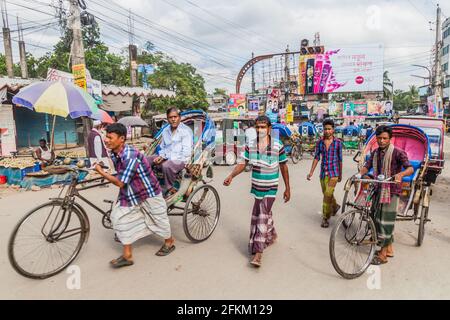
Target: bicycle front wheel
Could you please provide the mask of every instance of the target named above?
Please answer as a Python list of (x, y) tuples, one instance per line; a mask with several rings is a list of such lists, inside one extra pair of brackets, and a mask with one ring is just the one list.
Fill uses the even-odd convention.
[(10, 262), (13, 268), (20, 274), (26, 277), (36, 279), (44, 279), (52, 276), (64, 270), (76, 257), (80, 251), (88, 233), (88, 226), (83, 215), (77, 208), (72, 205), (63, 205), (62, 200), (55, 200), (41, 205), (26, 214), (16, 226), (10, 237), (8, 245), (8, 253)]
[(341, 276), (347, 279), (353, 279), (362, 275), (369, 266), (375, 253), (377, 238), (375, 226), (371, 217), (366, 214), (361, 210), (351, 210), (341, 215), (331, 233), (329, 247), (330, 257), (334, 268)]

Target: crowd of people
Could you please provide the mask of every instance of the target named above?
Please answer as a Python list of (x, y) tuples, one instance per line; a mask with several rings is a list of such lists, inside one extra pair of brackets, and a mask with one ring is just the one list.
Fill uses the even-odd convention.
[[(126, 142), (127, 128), (118, 122), (104, 127), (101, 122), (94, 122), (94, 127), (89, 135), (88, 146), (91, 168), (98, 172), (102, 177), (119, 188), (118, 201), (111, 213), (111, 220), (116, 239), (123, 245), (122, 255), (110, 262), (112, 267), (117, 268), (133, 265), (132, 244), (138, 240), (153, 233), (165, 240), (162, 246), (155, 254), (159, 256), (166, 256), (175, 250), (175, 240), (171, 232), (165, 198), (169, 197), (177, 192), (175, 185), (178, 174), (190, 161), (193, 151), (193, 133), (190, 127), (181, 122), (180, 112), (175, 108), (169, 108), (166, 113), (169, 125), (163, 130), (158, 153), (148, 157)], [(250, 194), (255, 198), (251, 214), (250, 233), (248, 246), (251, 266), (260, 267), (262, 263), (262, 256), (265, 249), (276, 241), (277, 235), (274, 225), (272, 208), (278, 192), (280, 172), (284, 183), (283, 199), (286, 204), (291, 198), (287, 157), (283, 143), (272, 134), (272, 123), (268, 116), (260, 115), (255, 119), (253, 131), (249, 132), (243, 156), (244, 162), (237, 164), (222, 184), (230, 187), (234, 179), (250, 164), (252, 169)], [(319, 177), (323, 198), (321, 227), (328, 228), (330, 219), (341, 210), (334, 195), (337, 184), (342, 181), (343, 142), (334, 135), (335, 125), (332, 119), (324, 119), (323, 124), (323, 136), (317, 141), (313, 161), (306, 180), (311, 180), (320, 162), (320, 171)], [(377, 126), (375, 133), (379, 148), (371, 156), (359, 173), (360, 177), (366, 175), (372, 170), (375, 176), (382, 174), (388, 177), (395, 177), (395, 181), (400, 183), (403, 177), (411, 175), (413, 170), (404, 151), (398, 149), (391, 144), (392, 130), (387, 126)], [(400, 186), (396, 184), (379, 186), (375, 217), (380, 250), (373, 260), (372, 264), (385, 264), (393, 254), (393, 234)], [(46, 144), (46, 140), (41, 140), (39, 149), (35, 153), (46, 165), (53, 161), (54, 153)], [(164, 178), (161, 184), (157, 178), (154, 169), (162, 172)], [(366, 136), (372, 135), (369, 126), (364, 126)], [(112, 163), (115, 173), (107, 169)]]

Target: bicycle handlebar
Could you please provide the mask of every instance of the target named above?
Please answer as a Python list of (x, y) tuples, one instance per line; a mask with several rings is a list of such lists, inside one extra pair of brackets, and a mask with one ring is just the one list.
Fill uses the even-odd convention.
[(374, 179), (370, 179), (358, 178), (354, 176), (353, 175), (352, 179), (360, 182), (375, 183), (396, 184), (398, 183), (394, 181), (390, 181), (395, 177), (391, 177), (383, 180)]

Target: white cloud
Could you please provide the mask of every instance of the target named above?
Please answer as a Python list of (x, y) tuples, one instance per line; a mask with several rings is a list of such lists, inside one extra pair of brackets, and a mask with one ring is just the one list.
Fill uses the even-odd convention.
[[(107, 20), (126, 29), (128, 12), (117, 7), (115, 2), (141, 16), (134, 18), (138, 45), (147, 40), (154, 42), (157, 47), (171, 55), (178, 61), (190, 62), (199, 69), (209, 74), (206, 78), (207, 89), (211, 91), (214, 87), (225, 87), (232, 92), (234, 88), (233, 80), (244, 63), (251, 57), (251, 53), (262, 54), (284, 51), (288, 43), (291, 50), (298, 50), (301, 39), (308, 38), (312, 43), (314, 32), (320, 32), (322, 44), (327, 47), (344, 46), (356, 46), (377, 43), (384, 43), (386, 47), (385, 56), (385, 64), (398, 88), (404, 89), (410, 84), (423, 84), (422, 80), (409, 76), (413, 73), (425, 74), (423, 70), (413, 70), (412, 64), (430, 64), (426, 53), (430, 48), (434, 34), (429, 29), (428, 21), (435, 18), (435, 8), (430, 0), (334, 0), (216, 0), (135, 0), (119, 1), (93, 0), (87, 2), (88, 10), (94, 11)], [(101, 22), (105, 43), (120, 48), (128, 42), (128, 37), (124, 32), (112, 30)], [(48, 29), (43, 36), (39, 33), (26, 37), (26, 40), (45, 47), (51, 47), (57, 40), (59, 35), (57, 31)], [(28, 20), (39, 20), (51, 17), (7, 4), (11, 14), (19, 14)], [(450, 13), (450, 1), (440, 3), (444, 13)], [(30, 6), (30, 0), (15, 0), (14, 2)], [(160, 26), (173, 30), (165, 34), (159, 30)], [(37, 54), (43, 54), (45, 50), (29, 47)], [(193, 3), (213, 13), (212, 15), (188, 3)], [(245, 77), (243, 87), (249, 89), (249, 78)], [(53, 13), (53, 9), (44, 7), (37, 7)], [(181, 34), (190, 38), (180, 42)], [(111, 47), (111, 51), (118, 52), (118, 48)], [(52, 2), (52, 0), (40, 0), (40, 2)], [(168, 3), (175, 5), (178, 9)]]

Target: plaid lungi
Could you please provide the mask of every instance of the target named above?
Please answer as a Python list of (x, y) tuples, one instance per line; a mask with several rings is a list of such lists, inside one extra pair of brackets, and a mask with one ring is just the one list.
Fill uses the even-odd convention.
[(399, 199), (398, 195), (391, 195), (391, 202), (388, 204), (378, 204), (377, 208), (374, 213), (374, 220), (377, 232), (378, 241), (379, 247), (384, 247), (389, 245), (393, 243), (394, 239), (393, 235)]
[(266, 247), (273, 243), (274, 236), (276, 238), (276, 233), (273, 222), (272, 215), (272, 208), (275, 198), (270, 197), (266, 197), (262, 199), (256, 199), (254, 204), (252, 213), (250, 233), (249, 250), (250, 254), (262, 253)]

